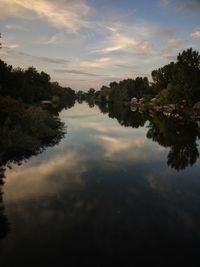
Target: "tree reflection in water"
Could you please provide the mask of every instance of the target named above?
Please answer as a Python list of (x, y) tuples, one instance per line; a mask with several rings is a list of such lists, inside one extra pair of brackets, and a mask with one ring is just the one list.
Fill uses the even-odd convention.
[(2, 189), (4, 182), (4, 173), (5, 169), (1, 167), (0, 168), (0, 239), (1, 239), (5, 238), (10, 229), (9, 223), (7, 217), (5, 215), (5, 208), (3, 202), (3, 194)]
[(120, 125), (127, 127), (131, 127), (136, 128), (144, 126), (146, 122), (149, 122), (148, 126), (147, 138), (151, 139), (156, 142), (160, 145), (166, 148), (169, 148), (170, 150), (168, 154), (167, 164), (172, 168), (178, 171), (183, 170), (189, 166), (191, 166), (196, 162), (199, 157), (199, 154), (197, 141), (200, 137), (200, 130), (198, 127), (197, 123), (191, 121), (183, 122), (179, 122), (171, 118), (168, 118), (162, 115), (156, 115), (156, 114), (151, 117), (146, 113), (143, 113), (136, 111), (135, 112), (131, 111), (130, 107), (119, 104), (98, 104), (99, 108), (103, 114), (107, 113), (110, 118), (116, 118)]
[(64, 125), (57, 116), (54, 115), (47, 111), (43, 110), (39, 107), (32, 106), (28, 107), (24, 104), (9, 97), (0, 99), (0, 104), (1, 108), (0, 119), (1, 126), (0, 131), (0, 238), (4, 238), (9, 230), (9, 224), (4, 212), (3, 195), (2, 188), (5, 176), (5, 171), (7, 166), (11, 167), (12, 163), (18, 164), (34, 155), (36, 155), (42, 152), (48, 147), (58, 144), (63, 137), (65, 133)]
[(110, 118), (116, 118), (117, 120), (120, 124), (121, 125), (125, 127), (129, 127), (136, 128), (143, 127), (145, 123), (148, 119), (148, 115), (146, 113), (134, 112), (131, 111), (130, 107), (123, 105), (119, 103), (115, 103), (117, 104), (98, 104), (100, 111), (105, 114), (107, 113)]
[[(9, 107), (10, 109), (5, 108), (4, 114), (1, 112), (0, 121), (2, 126), (0, 130), (0, 216), (0, 238), (4, 238), (9, 231), (10, 227), (4, 211), (2, 186), (4, 181), (5, 171), (5, 167), (13, 163), (21, 164), (22, 161), (45, 150), (49, 146), (53, 146), (59, 143), (64, 134), (63, 126), (58, 117), (52, 115), (44, 112), (39, 109), (24, 109), (23, 105), (21, 104), (17, 106), (16, 103), (6, 103), (9, 99), (4, 100), (5, 107)], [(197, 142), (200, 137), (200, 130), (195, 122), (178, 122), (160, 115), (155, 115), (149, 118), (148, 114), (136, 111), (134, 112), (127, 106), (116, 104), (115, 105), (106, 103), (107, 104), (98, 104), (100, 111), (112, 118), (116, 118), (120, 125), (127, 127), (137, 128), (142, 127), (147, 123), (148, 130), (147, 133), (147, 137), (162, 146), (169, 149), (167, 164), (172, 168), (179, 171), (193, 165), (199, 157), (198, 145)], [(92, 108), (93, 103), (89, 103)]]
[(149, 125), (149, 129), (147, 133), (147, 137), (158, 143), (162, 146), (170, 149), (168, 156), (167, 164), (171, 167), (178, 171), (182, 170), (189, 166), (191, 166), (196, 162), (199, 157), (199, 152), (197, 146), (198, 146), (197, 141), (200, 136), (199, 128), (195, 122), (191, 122), (179, 123), (178, 122), (160, 115), (161, 116), (154, 116), (151, 120)]

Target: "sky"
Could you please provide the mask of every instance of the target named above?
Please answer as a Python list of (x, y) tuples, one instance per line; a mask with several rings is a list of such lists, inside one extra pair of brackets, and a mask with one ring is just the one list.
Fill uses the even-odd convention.
[(132, 0), (70, 0), (0, 0), (0, 32), (2, 36), (2, 48), (0, 52), (0, 58), (15, 67), (25, 68), (32, 66), (51, 75), (52, 81), (57, 81), (64, 86), (69, 86), (76, 90), (87, 90), (92, 87), (98, 89), (103, 85), (107, 85), (111, 82), (139, 76), (146, 76), (151, 80), (151, 71), (176, 60), (178, 53), (190, 47), (200, 52), (200, 0), (142, 0), (138, 1)]

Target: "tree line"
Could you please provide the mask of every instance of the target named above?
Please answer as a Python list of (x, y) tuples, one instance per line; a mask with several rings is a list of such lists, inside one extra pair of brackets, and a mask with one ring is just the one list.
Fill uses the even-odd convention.
[(90, 88), (87, 93), (79, 91), (78, 96), (88, 100), (94, 99), (92, 100), (99, 102), (128, 102), (134, 97), (138, 99), (145, 97), (152, 98), (156, 98), (159, 104), (180, 103), (183, 99), (188, 103), (192, 104), (196, 102), (200, 101), (200, 56), (198, 51), (195, 51), (191, 48), (190, 48), (178, 54), (176, 62), (172, 62), (156, 70), (153, 70), (151, 74), (153, 82), (149, 82), (148, 77), (138, 77), (134, 79), (126, 79), (119, 82), (114, 81), (109, 84), (109, 86), (102, 86), (100, 90), (94, 91), (96, 89)]
[[(75, 91), (68, 87), (62, 87), (56, 82), (51, 82), (50, 76), (44, 72), (38, 72), (35, 68), (31, 67), (26, 69), (14, 68), (1, 60), (0, 61), (0, 136), (0, 170), (4, 170), (4, 166), (14, 162), (18, 163), (22, 160), (40, 152), (48, 146), (57, 144), (63, 136), (65, 131), (64, 125), (57, 116), (59, 109), (66, 108), (73, 106), (75, 99)], [(49, 107), (51, 108), (42, 107), (41, 101), (48, 100), (53, 104)]]
[(47, 73), (43, 72), (38, 72), (34, 67), (30, 67), (24, 70), (20, 68), (14, 68), (11, 66), (6, 64), (4, 61), (0, 60), (0, 96), (9, 96), (16, 99), (21, 99), (24, 103), (31, 104), (36, 104), (44, 100), (53, 100), (58, 98), (59, 102), (63, 100), (68, 101), (75, 98), (75, 91), (68, 87), (64, 87), (60, 86), (57, 82), (51, 82), (50, 77)]

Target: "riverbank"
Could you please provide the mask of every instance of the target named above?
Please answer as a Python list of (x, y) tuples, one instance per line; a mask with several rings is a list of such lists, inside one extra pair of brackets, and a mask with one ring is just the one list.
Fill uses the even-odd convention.
[(199, 128), (200, 126), (200, 102), (195, 103), (194, 105), (188, 104), (187, 105), (186, 101), (182, 101), (181, 103), (174, 104), (160, 105), (156, 103), (156, 99), (151, 99), (150, 101), (146, 101), (142, 100), (136, 101), (136, 99), (133, 99), (132, 101), (128, 103), (128, 104), (133, 112), (137, 110), (141, 112), (148, 112), (149, 114), (150, 115), (162, 113), (161, 114), (167, 117), (170, 117), (179, 120), (193, 120), (198, 122)]

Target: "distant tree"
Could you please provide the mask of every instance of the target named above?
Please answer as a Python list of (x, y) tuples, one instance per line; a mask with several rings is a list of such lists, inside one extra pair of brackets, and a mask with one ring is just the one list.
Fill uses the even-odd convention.
[(112, 81), (109, 85), (111, 89), (116, 88), (118, 84), (115, 80), (113, 83)]
[(98, 96), (97, 100), (100, 102), (105, 102), (107, 101), (107, 97), (110, 97), (111, 90), (110, 87), (106, 86), (103, 85), (100, 90), (99, 93), (100, 94), (94, 94)]
[(90, 88), (88, 91), (88, 96), (93, 97), (95, 94), (95, 89), (94, 88)]
[(81, 90), (79, 90), (76, 94), (76, 98), (77, 98), (79, 103), (80, 103), (85, 100), (86, 100), (87, 96), (87, 93)]
[(34, 104), (42, 101), (43, 100), (51, 100), (54, 95), (58, 96), (61, 101), (67, 103), (67, 101), (71, 103), (75, 100), (75, 91), (68, 87), (64, 87), (60, 86), (57, 82), (51, 82), (51, 78), (47, 73), (43, 72), (38, 72), (34, 67), (30, 67), (24, 70), (20, 68), (16, 68), (14, 69), (1, 60), (0, 61), (0, 95), (5, 96), (10, 96), (17, 99), (21, 99), (25, 103), (30, 104)]

